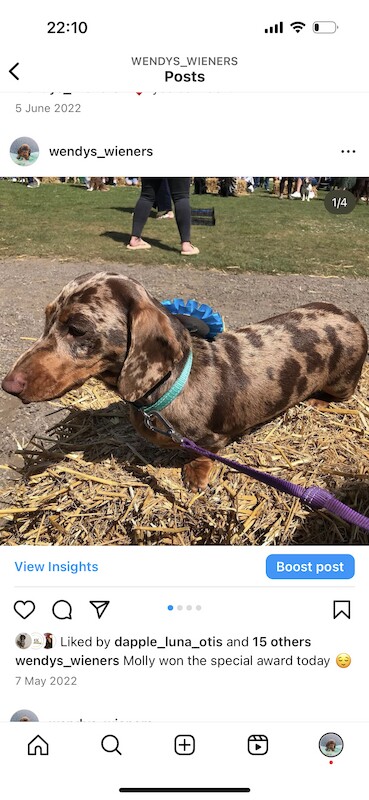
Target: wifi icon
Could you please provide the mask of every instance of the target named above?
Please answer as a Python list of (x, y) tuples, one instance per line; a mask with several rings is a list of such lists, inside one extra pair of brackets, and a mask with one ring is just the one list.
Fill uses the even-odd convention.
[(291, 27), (298, 33), (305, 27), (305, 23), (297, 21), (291, 23)]

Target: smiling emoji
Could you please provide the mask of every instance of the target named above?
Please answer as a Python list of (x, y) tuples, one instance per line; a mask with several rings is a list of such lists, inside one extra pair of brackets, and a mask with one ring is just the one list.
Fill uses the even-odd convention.
[(351, 662), (351, 658), (349, 654), (345, 653), (341, 653), (337, 655), (336, 660), (336, 664), (341, 668), (346, 668), (350, 666)]

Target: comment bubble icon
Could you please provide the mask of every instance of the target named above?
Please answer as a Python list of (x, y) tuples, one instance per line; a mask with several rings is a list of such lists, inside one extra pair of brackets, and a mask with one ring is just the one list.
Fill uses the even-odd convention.
[(60, 620), (64, 620), (67, 619), (72, 620), (72, 606), (68, 601), (64, 600), (58, 600), (53, 604), (52, 608), (52, 612), (55, 617)]

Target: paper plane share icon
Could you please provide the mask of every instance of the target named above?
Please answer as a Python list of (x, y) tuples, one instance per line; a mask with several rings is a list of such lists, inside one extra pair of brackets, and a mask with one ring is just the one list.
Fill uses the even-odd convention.
[(98, 618), (100, 619), (106, 610), (108, 606), (110, 603), (110, 601), (89, 601), (90, 603), (95, 609), (97, 613)]

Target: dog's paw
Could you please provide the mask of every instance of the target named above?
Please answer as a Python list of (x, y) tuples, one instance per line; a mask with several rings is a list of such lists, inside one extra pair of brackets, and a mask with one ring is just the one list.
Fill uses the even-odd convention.
[(185, 464), (183, 468), (183, 481), (186, 487), (195, 492), (200, 492), (205, 490), (208, 485), (209, 476), (212, 465), (211, 460), (205, 457), (199, 457)]
[(321, 410), (324, 410), (331, 405), (331, 401), (325, 400), (318, 398), (310, 398), (305, 401), (307, 405), (314, 407)]

